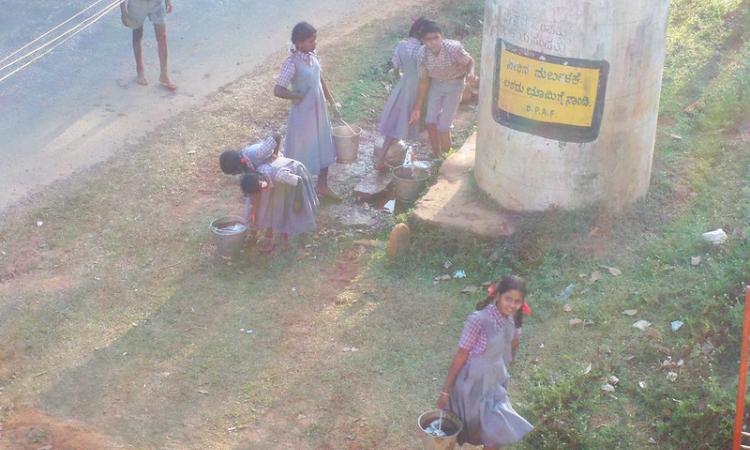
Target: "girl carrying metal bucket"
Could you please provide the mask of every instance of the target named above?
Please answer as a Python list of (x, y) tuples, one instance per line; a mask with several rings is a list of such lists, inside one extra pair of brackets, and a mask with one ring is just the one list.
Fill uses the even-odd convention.
[(340, 117), (340, 113), (332, 95), (321, 75), (321, 66), (316, 52), (317, 40), (317, 30), (307, 22), (300, 22), (293, 27), (291, 39), (294, 46), (290, 54), (283, 63), (274, 90), (274, 96), (281, 98), (291, 100), (286, 138), (285, 155), (300, 162), (313, 174), (318, 176), (316, 189), (319, 196), (335, 200), (340, 198), (328, 187), (328, 169), (336, 161), (336, 151), (332, 135), (332, 129), (326, 109), (326, 100), (331, 107), (335, 117)]
[(460, 417), (464, 426), (458, 437), (459, 444), (483, 445), (485, 450), (495, 450), (520, 441), (533, 427), (512, 408), (507, 391), (509, 378), (508, 367), (519, 343), (523, 314), (530, 314), (530, 308), (525, 301), (526, 287), (522, 278), (514, 276), (506, 276), (500, 282), (490, 285), (487, 298), (477, 305), (477, 310), (467, 317), (459, 343), (459, 347), (451, 365), (437, 403), (439, 409), (448, 409)]

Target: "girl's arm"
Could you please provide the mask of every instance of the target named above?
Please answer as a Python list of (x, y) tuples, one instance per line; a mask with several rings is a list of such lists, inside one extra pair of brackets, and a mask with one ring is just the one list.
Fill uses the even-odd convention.
[(254, 222), (254, 218), (252, 214), (252, 197), (248, 195), (245, 196), (245, 201), (243, 215), (245, 225), (248, 226)]
[(298, 92), (292, 91), (285, 87), (279, 85), (275, 85), (274, 90), (274, 95), (280, 98), (290, 100), (295, 104), (299, 104), (303, 98), (304, 94)]
[(473, 58), (474, 57), (470, 57), (469, 63), (467, 65), (467, 80), (469, 84), (474, 85), (478, 79), (478, 78), (475, 74), (475, 62)]
[(321, 84), (323, 91), (325, 97), (332, 109), (335, 117), (341, 117), (340, 112), (338, 106), (333, 97), (331, 92), (328, 87), (323, 78), (321, 76)]
[(448, 371), (444, 385), (437, 402), (438, 409), (444, 409), (447, 405), (457, 377), (460, 371), (465, 364), (469, 356), (469, 350), (459, 348), (454, 357), (451, 365)]
[(425, 75), (420, 80), (418, 94), (414, 109), (411, 114), (410, 120), (409, 124), (415, 124), (420, 120), (421, 116), (421, 111), (427, 96), (429, 90), (430, 84), (430, 78)]

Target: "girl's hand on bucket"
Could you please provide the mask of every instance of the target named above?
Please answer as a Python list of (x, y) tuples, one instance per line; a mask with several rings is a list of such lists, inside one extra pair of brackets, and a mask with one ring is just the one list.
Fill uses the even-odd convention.
[(449, 400), (449, 396), (445, 393), (441, 393), (438, 399), (436, 404), (437, 408), (441, 410), (445, 410), (448, 404)]
[(421, 115), (421, 111), (417, 109), (416, 109), (412, 111), (409, 123), (411, 125), (415, 124), (420, 121)]

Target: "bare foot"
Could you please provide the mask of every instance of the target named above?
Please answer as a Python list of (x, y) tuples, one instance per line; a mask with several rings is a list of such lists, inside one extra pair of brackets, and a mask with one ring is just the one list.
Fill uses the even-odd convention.
[(174, 91), (177, 89), (177, 85), (176, 85), (166, 76), (161, 76), (159, 80), (160, 85), (170, 91)]
[(259, 247), (259, 251), (263, 254), (269, 254), (273, 252), (275, 247), (272, 239), (264, 239)]
[(138, 84), (144, 86), (148, 85), (148, 81), (145, 77), (144, 75), (140, 74), (141, 75), (137, 75), (136, 82)]
[(333, 201), (341, 201), (341, 198), (327, 186), (318, 186), (316, 190), (319, 198), (326, 198)]

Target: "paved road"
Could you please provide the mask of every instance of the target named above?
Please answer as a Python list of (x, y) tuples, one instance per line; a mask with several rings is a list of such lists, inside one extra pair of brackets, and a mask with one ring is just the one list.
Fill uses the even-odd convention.
[[(144, 88), (135, 84), (130, 32), (120, 24), (119, 10), (115, 10), (102, 20), (22, 72), (0, 84), (0, 210), (52, 181), (107, 158), (116, 152), (121, 144), (151, 131), (167, 118), (201, 102), (210, 92), (250, 71), (271, 54), (285, 48), (292, 25), (303, 18), (320, 27), (343, 19), (365, 6), (376, 4), (376, 0), (173, 0), (174, 12), (168, 16), (168, 33), (172, 79), (181, 86), (175, 95), (157, 87), (158, 65), (153, 29), (148, 24), (144, 38), (144, 55), (150, 86)], [(91, 4), (94, 0), (4, 0), (0, 20), (0, 58)]]

